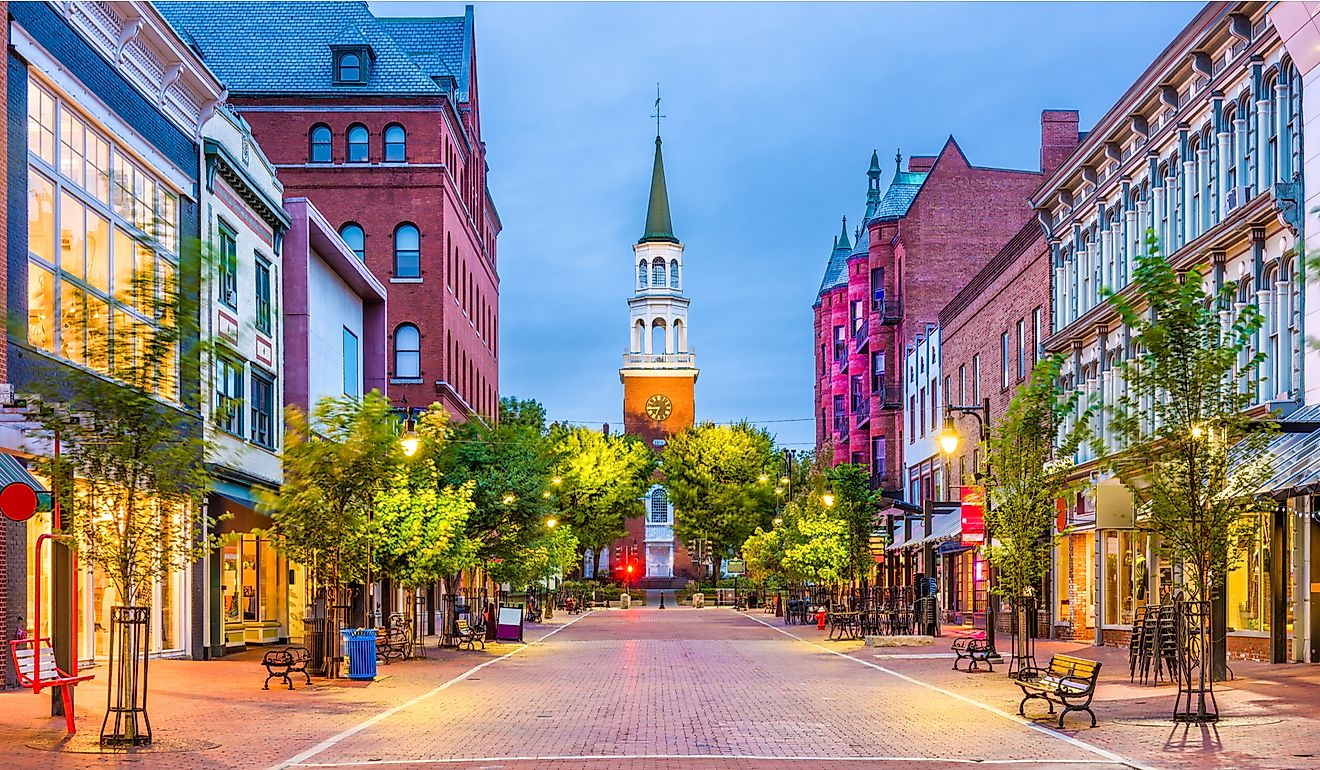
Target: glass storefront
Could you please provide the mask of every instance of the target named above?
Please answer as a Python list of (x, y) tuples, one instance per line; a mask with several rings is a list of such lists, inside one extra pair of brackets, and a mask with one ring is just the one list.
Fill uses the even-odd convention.
[(1089, 531), (1070, 534), (1059, 539), (1056, 549), (1055, 570), (1054, 615), (1057, 624), (1067, 629), (1066, 633), (1074, 639), (1093, 639), (1095, 624), (1095, 594), (1094, 557), (1095, 533)]
[(1104, 535), (1104, 606), (1103, 621), (1105, 625), (1130, 626), (1133, 622), (1136, 608), (1153, 603), (1149, 596), (1150, 576), (1150, 537), (1147, 532), (1139, 530), (1105, 530)]
[[(1227, 576), (1226, 585), (1227, 609), (1227, 624), (1229, 632), (1271, 632), (1271, 609), (1273, 598), (1271, 591), (1270, 572), (1276, 558), (1281, 559), (1285, 573), (1284, 584), (1290, 595), (1293, 582), (1292, 565), (1287, 553), (1287, 546), (1291, 539), (1292, 516), (1285, 516), (1284, 540), (1276, 550), (1272, 535), (1272, 515), (1267, 513), (1251, 515), (1242, 522), (1237, 545), (1240, 557)], [(1283, 597), (1288, 611), (1288, 628), (1285, 632), (1291, 632), (1292, 618), (1291, 595)]]
[[(108, 658), (111, 608), (119, 605), (118, 595), (104, 570), (80, 560), (79, 589), (80, 614), (79, 657), (83, 662), (103, 662)], [(187, 615), (186, 607), (185, 572), (178, 571), (157, 582), (152, 595), (153, 620), (150, 652), (158, 654), (178, 653), (184, 649), (186, 636), (183, 624)], [(32, 632), (36, 616), (37, 566), (33, 557), (39, 536), (51, 530), (51, 513), (42, 512), (27, 521), (27, 604), (23, 623)], [(43, 549), (42, 582), (42, 626), (40, 636), (49, 637), (52, 629), (51, 576), (50, 542)]]
[(249, 532), (233, 534), (220, 550), (220, 609), (227, 646), (239, 646), (250, 643), (260, 644), (289, 638), (289, 566), (286, 558), (269, 541)]

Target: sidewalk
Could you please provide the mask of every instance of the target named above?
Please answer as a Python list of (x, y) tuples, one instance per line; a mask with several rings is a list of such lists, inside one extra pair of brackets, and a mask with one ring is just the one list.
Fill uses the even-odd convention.
[[(260, 664), (262, 648), (214, 661), (154, 659), (149, 664), (148, 714), (158, 745), (125, 758), (123, 754), (100, 754), (94, 747), (105, 711), (107, 695), (104, 666), (90, 670), (97, 678), (78, 685), (75, 691), (78, 735), (66, 743), (64, 719), (49, 717), (49, 689), (36, 696), (26, 689), (0, 693), (0, 767), (101, 767), (126, 760), (138, 767), (191, 768), (269, 767), (383, 711), (412, 699), (476, 666), (519, 649), (520, 644), (487, 642), (485, 651), (439, 650), (430, 636), (425, 659), (378, 664), (378, 678), (370, 683), (313, 677), (311, 686), (296, 677), (293, 691), (272, 679), (270, 691), (261, 689), (267, 672)], [(558, 612), (551, 622), (526, 625), (524, 639), (531, 643), (580, 617)]]
[[(1216, 685), (1215, 691), (1222, 722), (1209, 725), (1175, 725), (1171, 717), (1177, 693), (1176, 685), (1166, 681), (1158, 686), (1130, 682), (1126, 649), (1077, 642), (1037, 641), (1035, 658), (1044, 667), (1053, 653), (1063, 653), (1103, 663), (1093, 707), (1099, 726), (1091, 729), (1086, 714), (1070, 714), (1061, 732), (1152, 767), (1239, 770), (1244, 768), (1289, 770), (1320, 767), (1320, 666), (1300, 664), (1275, 665), (1246, 661), (1230, 661), (1236, 679)], [(992, 673), (964, 673), (951, 670), (954, 659), (950, 646), (958, 634), (972, 630), (946, 626), (933, 646), (870, 648), (861, 641), (830, 641), (814, 624), (785, 626), (782, 618), (752, 610), (749, 615), (797, 637), (887, 671), (1016, 716), (1023, 692), (1007, 678), (1007, 660)], [(1026, 714), (1038, 725), (1058, 730), (1040, 700), (1027, 703)], [(1009, 645), (1009, 636), (997, 640), (1002, 655)]]

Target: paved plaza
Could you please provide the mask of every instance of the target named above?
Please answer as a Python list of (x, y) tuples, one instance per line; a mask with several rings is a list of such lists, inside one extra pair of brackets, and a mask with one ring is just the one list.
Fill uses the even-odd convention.
[(341, 682), (263, 691), (257, 661), (251, 656), (212, 662), (154, 661), (151, 711), (160, 746), (130, 758), (89, 752), (104, 697), (99, 678), (80, 688), (79, 716), (84, 738), (49, 751), (62, 723), (41, 717), (42, 699), (23, 692), (0, 694), (0, 763), (7, 767), (353, 767), (495, 769), (695, 768), (699, 769), (909, 767), (940, 769), (982, 765), (1031, 770), (1046, 768), (1296, 768), (1317, 766), (1308, 753), (1318, 725), (1297, 706), (1317, 700), (1315, 682), (1280, 680), (1252, 689), (1246, 676), (1223, 691), (1220, 701), (1235, 718), (1214, 731), (1139, 724), (1143, 718), (1165, 718), (1172, 703), (1173, 689), (1129, 686), (1121, 661), (1109, 661), (1115, 651), (1096, 650), (1112, 669), (1095, 707), (1102, 726), (1088, 730), (1080, 717), (1061, 730), (1016, 717), (1017, 689), (1000, 675), (951, 672), (946, 639), (934, 647), (868, 648), (857, 642), (829, 642), (814, 627), (786, 626), (772, 616), (721, 609), (604, 610), (532, 628), (526, 645), (493, 645), (485, 654), (430, 650), (428, 659), (381, 666), (381, 678), (370, 684)]

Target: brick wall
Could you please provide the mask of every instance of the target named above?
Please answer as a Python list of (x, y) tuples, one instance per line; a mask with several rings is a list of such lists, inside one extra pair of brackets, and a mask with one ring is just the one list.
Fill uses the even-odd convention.
[[(499, 280), (495, 265), (493, 233), (469, 219), (458, 184), (460, 164), (484, 172), (484, 154), (468, 158), (443, 99), (412, 101), (408, 111), (390, 111), (390, 103), (374, 104), (375, 112), (316, 111), (316, 103), (299, 104), (296, 111), (269, 110), (289, 103), (253, 98), (234, 100), (268, 157), (276, 165), (287, 196), (308, 197), (336, 229), (351, 221), (364, 229), (366, 264), (388, 290), (390, 398), (419, 406), (439, 399), (460, 419), (465, 409), (434, 383), (444, 381), (478, 414), (497, 415), (498, 383)], [(421, 382), (393, 379), (393, 332), (402, 322), (418, 325), (421, 338)], [(405, 222), (416, 225), (420, 231), (421, 279), (391, 280), (394, 276), (393, 240), (396, 227)], [(384, 128), (396, 122), (406, 129), (408, 165), (382, 164)], [(347, 130), (355, 122), (368, 127), (370, 163), (344, 166)], [(309, 129), (319, 123), (331, 128), (333, 165), (309, 165)], [(262, 111), (242, 110), (255, 104), (265, 107)]]

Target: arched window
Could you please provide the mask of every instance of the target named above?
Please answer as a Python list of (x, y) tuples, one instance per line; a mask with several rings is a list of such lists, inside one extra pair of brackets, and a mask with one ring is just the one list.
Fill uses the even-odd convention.
[(649, 519), (650, 523), (655, 523), (659, 524), (668, 523), (669, 519), (668, 500), (665, 490), (661, 487), (657, 487), (651, 492), (650, 499), (650, 512)]
[(1286, 171), (1286, 177), (1290, 180), (1300, 173), (1302, 168), (1302, 136), (1301, 132), (1302, 110), (1302, 85), (1300, 75), (1295, 66), (1289, 61), (1285, 67), (1288, 74), (1287, 81), (1288, 118), (1287, 125), (1288, 149), (1288, 167)]
[(351, 163), (363, 163), (369, 160), (369, 133), (366, 127), (360, 124), (355, 124), (348, 129), (347, 136), (347, 161)]
[(646, 326), (644, 321), (638, 320), (634, 327), (631, 351), (635, 353), (640, 353), (644, 352), (644, 346), (646, 338)]
[(1261, 161), (1264, 165), (1263, 174), (1266, 184), (1273, 185), (1278, 179), (1278, 134), (1276, 120), (1276, 107), (1275, 98), (1277, 82), (1277, 74), (1272, 71), (1265, 79), (1262, 89), (1265, 128), (1264, 145)]
[(329, 127), (319, 123), (310, 130), (310, 145), (309, 160), (313, 163), (332, 163), (332, 135)]
[(663, 355), (668, 353), (667, 346), (667, 328), (664, 319), (655, 319), (652, 323), (649, 348), (648, 353), (655, 355)]
[(402, 125), (392, 124), (385, 128), (384, 135), (384, 162), (406, 162), (406, 131)]
[(665, 262), (662, 258), (656, 257), (652, 263), (652, 275), (651, 282), (653, 287), (658, 287), (662, 288), (666, 286)]
[(1229, 105), (1224, 111), (1224, 131), (1228, 134), (1226, 155), (1221, 160), (1221, 164), (1224, 175), (1228, 198), (1224, 203), (1223, 210), (1228, 211), (1234, 208), (1240, 203), (1236, 189), (1238, 182), (1238, 173), (1237, 136), (1236, 123), (1238, 115), (1236, 105)]
[(677, 260), (670, 260), (670, 269), (669, 284), (670, 288), (677, 290), (680, 288), (679, 283), (679, 264)]
[(401, 324), (396, 330), (394, 337), (394, 377), (399, 378), (417, 378), (421, 377), (420, 366), (420, 334), (417, 326), (409, 323)]
[(344, 223), (339, 232), (346, 245), (360, 260), (365, 261), (365, 236), (363, 228), (355, 222)]
[(648, 287), (648, 280), (647, 263), (644, 259), (638, 262), (638, 286), (643, 289)]
[(420, 238), (418, 228), (410, 223), (404, 223), (397, 227), (394, 234), (394, 278), (420, 278)]
[(346, 52), (339, 55), (337, 63), (336, 81), (340, 83), (360, 83), (362, 79), (362, 63), (359, 54), (351, 52)]

